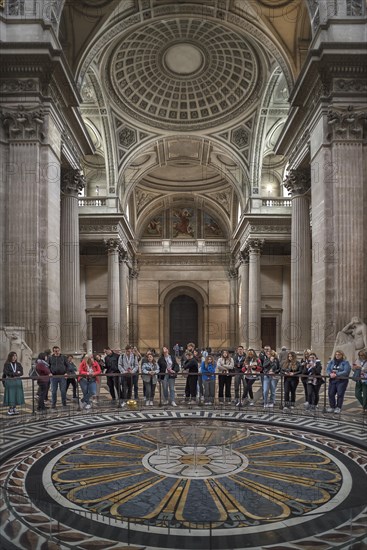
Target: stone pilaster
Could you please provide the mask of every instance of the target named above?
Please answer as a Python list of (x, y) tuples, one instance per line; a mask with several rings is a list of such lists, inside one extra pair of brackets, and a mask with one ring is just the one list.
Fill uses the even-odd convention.
[(354, 110), (352, 106), (346, 109), (335, 109), (328, 112), (328, 139), (332, 144), (333, 166), (335, 167), (333, 201), (333, 219), (334, 267), (333, 271), (335, 288), (343, 289), (335, 304), (333, 319), (338, 330), (342, 327), (354, 316), (367, 320), (367, 285), (366, 280), (367, 274), (366, 267), (367, 263), (366, 252), (367, 231), (366, 224), (367, 179), (364, 165), (366, 151), (365, 140), (367, 133), (367, 111)]
[(261, 252), (264, 242), (263, 240), (255, 239), (250, 239), (247, 243), (246, 249), (249, 257), (249, 317), (248, 340), (248, 346), (258, 351), (261, 347), (261, 263)]
[(128, 311), (128, 291), (129, 269), (127, 261), (127, 255), (126, 251), (121, 248), (119, 255), (119, 266), (120, 288), (120, 321), (121, 343), (122, 347), (129, 343)]
[(42, 260), (46, 251), (42, 246), (42, 232), (41, 207), (45, 194), (42, 187), (41, 146), (45, 136), (45, 117), (41, 109), (27, 109), (20, 104), (16, 110), (3, 110), (1, 116), (4, 132), (4, 136), (7, 141), (6, 152), (2, 165), (2, 188), (4, 193), (2, 224), (2, 246), (3, 284), (4, 324), (25, 328), (25, 340), (32, 350), (38, 350), (40, 343), (41, 315), (41, 288), (43, 277)]
[(311, 346), (311, 273), (312, 269), (311, 260), (311, 243), (310, 220), (309, 212), (310, 208), (309, 191), (311, 183), (310, 169), (291, 169), (285, 181), (285, 186), (291, 194), (292, 198), (291, 256), (291, 346), (295, 351), (301, 351)]
[(249, 314), (249, 260), (247, 252), (241, 252), (241, 257), (239, 269), (239, 276), (241, 288), (240, 299), (240, 304), (241, 312), (240, 319), (239, 342), (242, 345), (246, 348), (248, 347), (248, 336)]
[(61, 242), (60, 274), (61, 278), (61, 344), (63, 353), (79, 353), (81, 348), (80, 343), (81, 320), (80, 311), (80, 266), (79, 243), (78, 193), (84, 188), (85, 183), (84, 176), (77, 170), (67, 168), (62, 170), (61, 175), (61, 230), (60, 234)]
[(108, 338), (109, 346), (113, 349), (119, 349), (123, 343), (120, 340), (120, 279), (119, 266), (119, 251), (121, 243), (119, 239), (110, 239), (105, 242), (108, 255)]

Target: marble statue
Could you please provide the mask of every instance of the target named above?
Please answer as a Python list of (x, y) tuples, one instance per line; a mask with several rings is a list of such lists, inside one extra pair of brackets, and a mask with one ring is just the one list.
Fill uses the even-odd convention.
[(351, 365), (357, 357), (358, 352), (366, 348), (367, 348), (367, 325), (359, 317), (353, 317), (349, 323), (337, 334), (336, 340), (334, 345), (333, 356), (337, 350), (343, 351)]

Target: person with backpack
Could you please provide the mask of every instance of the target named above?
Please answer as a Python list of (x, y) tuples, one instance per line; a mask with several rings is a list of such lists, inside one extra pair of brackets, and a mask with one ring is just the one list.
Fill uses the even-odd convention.
[(45, 411), (47, 408), (45, 404), (46, 395), (49, 387), (49, 383), (51, 372), (47, 361), (47, 357), (45, 353), (40, 353), (35, 364), (34, 369), (34, 373), (37, 378), (38, 390), (37, 394), (38, 396), (38, 402), (37, 411)]

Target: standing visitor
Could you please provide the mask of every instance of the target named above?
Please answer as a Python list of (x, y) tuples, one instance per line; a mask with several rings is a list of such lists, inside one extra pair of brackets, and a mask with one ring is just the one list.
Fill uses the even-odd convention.
[(202, 362), (200, 370), (202, 378), (203, 383), (204, 395), (204, 401), (205, 405), (210, 405), (214, 404), (215, 396), (215, 375), (216, 365), (213, 356), (209, 354), (205, 358)]
[(176, 408), (175, 395), (175, 383), (177, 375), (179, 371), (179, 366), (176, 360), (176, 357), (169, 354), (169, 350), (165, 345), (162, 349), (162, 353), (158, 360), (159, 370), (159, 379), (162, 386), (163, 394), (163, 403), (164, 405), (169, 403)]
[(342, 409), (345, 394), (349, 380), (348, 378), (351, 370), (351, 366), (347, 360), (345, 355), (341, 350), (337, 350), (332, 360), (328, 363), (326, 372), (330, 376), (328, 396), (329, 398), (329, 407), (326, 412), (340, 413)]
[(367, 411), (367, 351), (358, 351), (358, 359), (354, 362), (352, 366), (353, 372), (353, 378), (356, 382), (355, 387), (355, 396), (359, 402), (362, 406), (363, 412)]
[(66, 378), (70, 371), (69, 365), (67, 361), (65, 356), (61, 354), (60, 348), (58, 346), (54, 346), (52, 350), (53, 352), (49, 359), (50, 370), (52, 375), (51, 382), (52, 409), (56, 409), (57, 395), (57, 389), (60, 388), (61, 398), (63, 407), (66, 407), (66, 394), (67, 380)]
[(142, 365), (142, 377), (145, 389), (145, 393), (146, 405), (153, 406), (154, 402), (154, 398), (157, 381), (157, 375), (159, 372), (159, 366), (154, 357), (153, 353), (149, 352), (146, 356), (146, 361)]
[(3, 372), (3, 383), (5, 387), (3, 404), (9, 407), (7, 414), (10, 416), (20, 414), (16, 407), (25, 404), (23, 386), (21, 378), (23, 375), (23, 368), (21, 364), (17, 359), (17, 354), (12, 350), (8, 355), (7, 360), (4, 365)]
[(51, 374), (47, 360), (47, 355), (44, 353), (40, 353), (38, 356), (35, 367), (36, 372), (37, 376), (38, 392), (38, 405), (37, 410), (42, 411), (46, 410), (45, 401), (49, 385), (49, 382)]
[(218, 381), (219, 389), (218, 393), (219, 401), (222, 402), (224, 401), (224, 393), (225, 395), (225, 401), (230, 403), (231, 399), (231, 389), (232, 377), (234, 373), (234, 362), (232, 357), (230, 357), (228, 350), (222, 350), (221, 357), (217, 360)]
[(79, 367), (79, 376), (78, 380), (83, 393), (83, 397), (80, 402), (81, 408), (90, 409), (92, 405), (91, 404), (91, 400), (96, 394), (96, 376), (101, 373), (101, 369), (98, 363), (94, 359), (93, 355), (89, 354), (84, 358)]
[(285, 402), (284, 409), (294, 409), (296, 401), (296, 390), (299, 383), (299, 378), (303, 370), (300, 363), (297, 361), (297, 357), (295, 352), (291, 351), (292, 352), (288, 352), (287, 359), (283, 363), (281, 370), (284, 377), (284, 396)]

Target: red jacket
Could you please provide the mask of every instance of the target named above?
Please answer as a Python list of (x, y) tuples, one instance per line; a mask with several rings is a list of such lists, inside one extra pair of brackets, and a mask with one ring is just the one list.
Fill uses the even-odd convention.
[(101, 368), (99, 364), (95, 361), (93, 361), (92, 367), (93, 373), (90, 373), (89, 370), (86, 360), (83, 360), (80, 365), (79, 368), (79, 375), (78, 380), (79, 382), (81, 378), (85, 378), (90, 379), (94, 378), (96, 375), (101, 374)]

